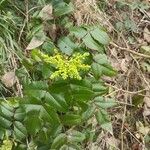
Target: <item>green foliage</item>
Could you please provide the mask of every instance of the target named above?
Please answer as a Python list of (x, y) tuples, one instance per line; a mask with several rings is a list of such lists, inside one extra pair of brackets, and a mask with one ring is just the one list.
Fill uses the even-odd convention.
[[(96, 117), (97, 121), (101, 128), (108, 132), (113, 133), (112, 129), (111, 120), (106, 110), (116, 105), (115, 101), (111, 99), (105, 99), (103, 95), (107, 94), (108, 90), (103, 81), (99, 80), (101, 76), (112, 76), (116, 75), (116, 71), (111, 66), (108, 61), (105, 53), (106, 47), (109, 43), (110, 39), (105, 30), (99, 26), (88, 26), (76, 27), (72, 26), (69, 30), (63, 26), (62, 29), (67, 31), (67, 35), (61, 33), (60, 38), (53, 40), (48, 37), (44, 29), (44, 25), (38, 14), (42, 11), (40, 10), (33, 12), (33, 21), (29, 27), (30, 30), (26, 38), (30, 41), (29, 45), (26, 48), (32, 50), (31, 54), (29, 58), (23, 57), (22, 62), (22, 67), (16, 71), (18, 77), (23, 86), (23, 93), (24, 97), (18, 97), (8, 98), (7, 100), (1, 99), (0, 104), (0, 137), (3, 142), (6, 136), (13, 141), (13, 149), (27, 149), (29, 148), (45, 150), (50, 149), (84, 149), (84, 145), (88, 139), (89, 133), (84, 127), (92, 117)], [(71, 3), (67, 1), (52, 1), (51, 6), (53, 6), (53, 12), (50, 16), (50, 23), (48, 19), (44, 23), (52, 24), (56, 23), (56, 27), (60, 27), (61, 21), (64, 20), (64, 16), (69, 18), (69, 14), (73, 11), (73, 7)], [(50, 78), (52, 74), (60, 70), (58, 60), (53, 64), (54, 58), (61, 55), (61, 62), (65, 62), (63, 68), (68, 69), (66, 72), (73, 67), (72, 74), (75, 69), (80, 75), (80, 80), (71, 76), (71, 74), (64, 78)], [(83, 71), (83, 69), (78, 70), (74, 67), (85, 66), (90, 70)], [(84, 58), (86, 53), (90, 54), (85, 60)], [(56, 54), (54, 49), (58, 49), (58, 54)], [(81, 62), (82, 58), (84, 61)]]
[(97, 26), (87, 26), (83, 27), (73, 27), (70, 29), (70, 33), (72, 34), (77, 38), (82, 39), (83, 43), (89, 48), (93, 50), (97, 50), (99, 52), (104, 52), (104, 46), (108, 44), (110, 40), (109, 37), (105, 31), (101, 27)]

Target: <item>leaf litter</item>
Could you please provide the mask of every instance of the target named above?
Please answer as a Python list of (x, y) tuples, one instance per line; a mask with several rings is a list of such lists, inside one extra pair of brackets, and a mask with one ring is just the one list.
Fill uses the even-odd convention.
[[(146, 139), (150, 139), (150, 125), (149, 127), (150, 121), (150, 87), (150, 73), (148, 68), (150, 68), (149, 58), (140, 57), (140, 55), (133, 55), (136, 54), (145, 54), (150, 57), (149, 51), (150, 35), (149, 27), (150, 21), (148, 16), (149, 12), (149, 1), (117, 1), (110, 0), (106, 1), (90, 0), (76, 0), (74, 3), (76, 8), (75, 11), (74, 16), (77, 25), (88, 24), (88, 25), (95, 24), (99, 24), (108, 30), (112, 38), (111, 40), (122, 48), (126, 48), (132, 51), (123, 51), (118, 48), (111, 45), (108, 48), (107, 53), (112, 64), (117, 70), (118, 74), (116, 78), (106, 79), (106, 81), (110, 86), (111, 90), (109, 96), (115, 97), (120, 104), (120, 107), (113, 109), (111, 117), (116, 121), (112, 121), (113, 125), (113, 129), (114, 137), (108, 137), (108, 142), (111, 141), (118, 141), (116, 145), (117, 148), (127, 150), (125, 149), (140, 150), (148, 150), (148, 144), (150, 141), (141, 138), (141, 134), (146, 136)], [(97, 142), (97, 145), (102, 149), (106, 149), (105, 145), (107, 141), (100, 140), (103, 133), (100, 133), (100, 138)], [(121, 32), (116, 28), (116, 24), (121, 25)], [(95, 144), (91, 144), (91, 149), (97, 149)], [(138, 101), (135, 106), (133, 100), (135, 96), (137, 97), (136, 101)], [(140, 134), (139, 140), (136, 136), (137, 133)], [(131, 23), (129, 24), (125, 23), (129, 20)], [(112, 148), (107, 147), (108, 150)], [(121, 125), (122, 127), (123, 130), (121, 130)], [(132, 23), (134, 26), (133, 28)]]

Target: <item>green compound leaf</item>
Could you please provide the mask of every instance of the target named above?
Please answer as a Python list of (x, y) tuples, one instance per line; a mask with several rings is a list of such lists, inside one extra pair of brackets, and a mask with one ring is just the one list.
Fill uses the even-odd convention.
[(33, 82), (28, 85), (26, 85), (25, 92), (26, 95), (37, 99), (42, 102), (43, 101), (47, 103), (45, 104), (47, 104), (53, 108), (58, 111), (64, 112), (67, 111), (68, 107), (68, 106), (64, 98), (61, 94), (54, 94), (50, 93), (50, 91), (48, 89), (47, 83), (43, 81), (35, 81)]

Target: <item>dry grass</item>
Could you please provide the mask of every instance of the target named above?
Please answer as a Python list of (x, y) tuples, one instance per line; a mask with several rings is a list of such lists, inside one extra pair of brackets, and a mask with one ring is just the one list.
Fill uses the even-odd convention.
[(113, 27), (109, 21), (109, 19), (106, 15), (106, 14), (101, 11), (100, 10), (97, 5), (97, 0), (78, 0), (74, 1), (75, 8), (74, 15), (74, 16), (77, 22), (77, 25), (88, 24), (88, 25), (95, 24), (93, 25), (98, 24), (100, 24), (105, 27), (107, 27), (108, 30), (111, 31)]

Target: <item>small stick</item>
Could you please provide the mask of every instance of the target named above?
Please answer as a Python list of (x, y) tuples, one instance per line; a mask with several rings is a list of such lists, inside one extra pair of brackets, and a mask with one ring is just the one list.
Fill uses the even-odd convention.
[(131, 53), (141, 57), (148, 58), (150, 59), (150, 55), (147, 55), (136, 52), (127, 48), (125, 48), (121, 47), (116, 44), (112, 42), (110, 42), (111, 45), (121, 50), (123, 50)]

